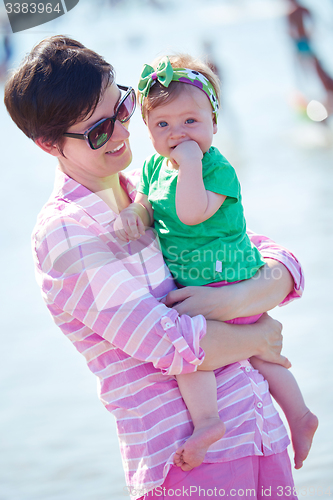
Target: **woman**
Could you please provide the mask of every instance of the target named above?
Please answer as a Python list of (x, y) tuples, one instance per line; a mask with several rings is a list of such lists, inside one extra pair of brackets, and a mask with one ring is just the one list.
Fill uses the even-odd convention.
[[(281, 325), (265, 314), (255, 325), (230, 325), (222, 322), (233, 317), (254, 315), (301, 295), (302, 277), (300, 266), (291, 254), (264, 237), (249, 233), (267, 262), (258, 278), (220, 289), (193, 287), (177, 290), (163, 260), (151, 229), (137, 242), (122, 243), (113, 236), (113, 223), (117, 214), (134, 200), (135, 192), (133, 180), (121, 173), (132, 161), (127, 125), (135, 107), (134, 90), (115, 84), (113, 68), (99, 56), (79, 43), (62, 36), (47, 38), (34, 48), (6, 84), (5, 103), (13, 120), (39, 147), (58, 159), (55, 189), (49, 201), (41, 211), (33, 235), (33, 248), (37, 277), (45, 302), (56, 323), (86, 359), (88, 367), (100, 380), (100, 398), (108, 410), (115, 414), (128, 491), (132, 498), (167, 498), (174, 496), (202, 497), (204, 489), (208, 496), (237, 496), (233, 492), (250, 489), (254, 498), (262, 498), (270, 487), (271, 496), (295, 498), (289, 460), (286, 450), (289, 441), (283, 425), (271, 401), (266, 381), (245, 361), (254, 354), (265, 360), (288, 366), (288, 362), (280, 353), (282, 344)], [(202, 465), (187, 474), (173, 466), (173, 453), (192, 432), (192, 424), (173, 375), (197, 370), (216, 370), (220, 416), (227, 428), (224, 438), (211, 446)]]

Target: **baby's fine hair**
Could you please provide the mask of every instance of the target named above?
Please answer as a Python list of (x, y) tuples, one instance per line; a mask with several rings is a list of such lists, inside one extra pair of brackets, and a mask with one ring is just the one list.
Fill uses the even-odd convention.
[[(151, 87), (148, 96), (143, 99), (142, 106), (142, 115), (145, 121), (149, 111), (170, 102), (178, 96), (182, 92), (187, 90), (191, 86), (187, 83), (172, 81), (167, 88), (157, 81)], [(174, 55), (168, 55), (172, 68), (185, 68), (200, 72), (203, 75), (209, 80), (215, 91), (220, 106), (220, 82), (218, 77), (210, 67), (206, 63), (199, 59), (195, 58), (188, 54), (178, 54)], [(151, 66), (156, 70), (162, 58), (161, 56), (152, 62)]]

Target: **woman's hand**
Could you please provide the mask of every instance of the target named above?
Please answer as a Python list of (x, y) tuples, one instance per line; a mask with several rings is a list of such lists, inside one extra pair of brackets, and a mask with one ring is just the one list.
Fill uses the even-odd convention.
[(290, 367), (290, 363), (288, 359), (281, 355), (282, 343), (282, 324), (265, 313), (256, 323), (247, 325), (238, 325), (208, 320), (206, 335), (200, 340), (200, 345), (205, 352), (205, 358), (197, 370), (214, 370), (223, 366), (255, 356), (267, 362), (276, 363), (288, 368)]
[(170, 291), (164, 301), (167, 306), (176, 309), (179, 315), (186, 314), (192, 317), (201, 314), (207, 319), (213, 320), (226, 321), (238, 317), (238, 302), (237, 291), (234, 287), (237, 285), (232, 285), (217, 288), (206, 286), (190, 286)]
[(287, 368), (291, 368), (291, 363), (286, 357), (281, 355), (283, 337), (282, 336), (282, 324), (268, 315), (267, 313), (264, 313), (254, 325), (262, 329), (261, 333), (262, 337), (262, 342), (259, 346), (259, 352), (256, 357), (267, 362), (279, 364)]

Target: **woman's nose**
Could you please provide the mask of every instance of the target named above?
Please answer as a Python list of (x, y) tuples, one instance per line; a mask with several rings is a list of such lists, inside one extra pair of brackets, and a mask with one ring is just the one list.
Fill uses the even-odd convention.
[(123, 140), (127, 139), (130, 135), (129, 130), (128, 132), (129, 121), (122, 123), (118, 120), (116, 120), (114, 125), (114, 129), (111, 138), (114, 141)]

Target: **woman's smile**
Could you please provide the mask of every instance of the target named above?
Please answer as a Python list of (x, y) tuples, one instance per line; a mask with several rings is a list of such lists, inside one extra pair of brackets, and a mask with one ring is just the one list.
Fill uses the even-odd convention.
[(107, 151), (106, 154), (114, 154), (119, 152), (125, 147), (125, 143), (124, 142), (117, 147), (112, 150)]

